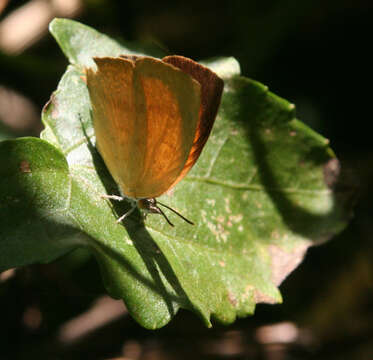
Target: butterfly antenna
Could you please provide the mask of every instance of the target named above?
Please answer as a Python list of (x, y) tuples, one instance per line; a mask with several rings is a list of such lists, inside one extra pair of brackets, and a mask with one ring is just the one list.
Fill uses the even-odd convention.
[[(194, 223), (186, 218), (178, 212), (170, 207), (164, 204), (159, 202), (158, 200), (157, 203), (158, 204), (168, 209), (173, 212), (180, 217), (185, 221), (190, 224), (193, 225), (194, 225)], [(170, 224), (170, 222), (169, 221), (162, 211), (160, 210), (163, 215)]]
[(174, 224), (172, 223), (171, 222), (162, 210), (158, 207), (157, 207), (160, 213), (166, 220), (168, 222), (170, 226), (174, 227)]

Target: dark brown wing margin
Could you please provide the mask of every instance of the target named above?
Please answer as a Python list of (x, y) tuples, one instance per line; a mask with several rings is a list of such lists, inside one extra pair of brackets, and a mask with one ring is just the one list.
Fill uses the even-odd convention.
[(224, 81), (208, 68), (190, 59), (180, 56), (167, 56), (161, 60), (178, 68), (191, 76), (201, 84), (201, 103), (196, 133), (192, 147), (184, 167), (179, 176), (174, 183), (173, 186), (183, 178), (195, 163), (200, 155), (205, 144), (208, 139), (216, 117), (220, 103), (224, 85)]

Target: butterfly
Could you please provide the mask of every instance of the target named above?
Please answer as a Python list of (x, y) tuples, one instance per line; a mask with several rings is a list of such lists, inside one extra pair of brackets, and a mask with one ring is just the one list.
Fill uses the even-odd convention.
[(158, 205), (168, 208), (189, 223), (194, 224), (169, 206), (158, 202), (156, 198), (169, 190), (182, 180), (196, 162), (211, 132), (220, 103), (224, 85), (223, 80), (208, 68), (190, 59), (180, 56), (168, 56), (160, 60), (155, 58), (129, 55), (123, 55), (119, 57), (94, 57), (97, 69), (85, 68), (86, 80), (91, 102), (93, 123), (96, 139), (96, 146), (113, 178), (118, 185), (122, 196), (106, 195), (105, 197), (116, 200), (129, 199), (133, 207), (118, 219), (119, 223), (137, 207), (148, 213), (161, 214), (172, 227), (173, 225)]

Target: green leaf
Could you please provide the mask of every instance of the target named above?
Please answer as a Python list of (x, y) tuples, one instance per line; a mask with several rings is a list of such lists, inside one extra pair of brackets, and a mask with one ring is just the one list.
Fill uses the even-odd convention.
[(261, 84), (237, 75), (239, 68), (232, 59), (222, 59), (215, 64), (225, 79), (225, 89), (219, 113), (211, 135), (199, 160), (187, 177), (160, 200), (194, 221), (196, 225), (191, 226), (168, 212), (176, 227), (172, 228), (158, 215), (149, 215), (144, 223), (138, 210), (121, 224), (115, 222), (117, 217), (129, 209), (129, 204), (111, 202), (101, 198), (101, 194), (118, 194), (118, 190), (95, 148), (88, 92), (83, 78), (82, 67), (91, 63), (90, 58), (104, 48), (100, 55), (115, 55), (132, 51), (89, 28), (71, 20), (57, 19), (51, 23), (51, 32), (73, 64), (68, 67), (50, 101), (43, 110), (43, 120), (46, 127), (41, 136), (43, 140), (25, 139), (6, 141), (0, 145), (0, 158), (2, 162), (1, 203), (0, 269), (29, 263), (50, 261), (77, 246), (88, 247), (97, 258), (107, 290), (114, 298), (122, 298), (133, 317), (146, 328), (158, 328), (170, 321), (180, 307), (195, 311), (209, 327), (211, 316), (225, 324), (253, 313), (257, 302), (281, 302), (278, 285), (299, 263), (309, 245), (326, 240), (345, 226), (351, 207), (348, 194), (334, 191), (338, 177), (338, 162), (325, 139), (297, 120), (293, 105), (271, 93)]
[(159, 49), (152, 47), (133, 44), (126, 42), (124, 47), (116, 41), (81, 23), (68, 19), (60, 19), (56, 18), (49, 24), (49, 30), (54, 37), (71, 64), (79, 66), (95, 66), (92, 57), (109, 56), (115, 57), (124, 54), (155, 56), (161, 57), (163, 54)]
[(15, 140), (6, 140), (0, 143), (0, 159), (1, 163), (0, 176), (0, 271), (11, 267), (20, 266), (36, 262), (49, 262), (71, 250), (77, 230), (65, 215), (65, 211), (68, 207), (70, 188), (69, 170), (65, 157), (54, 147), (45, 141), (35, 138), (23, 138)]

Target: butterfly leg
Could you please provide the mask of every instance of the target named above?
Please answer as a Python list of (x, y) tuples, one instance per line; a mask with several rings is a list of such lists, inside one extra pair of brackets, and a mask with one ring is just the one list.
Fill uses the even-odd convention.
[(119, 223), (133, 212), (137, 207), (137, 202), (132, 199), (123, 197), (121, 196), (114, 195), (110, 195), (104, 194), (105, 195), (101, 195), (101, 198), (113, 200), (118, 201), (128, 200), (131, 204), (131, 209), (128, 211), (123, 215), (116, 220), (116, 223)]
[(100, 196), (102, 197), (101, 198), (114, 200), (119, 201), (123, 201), (124, 199), (125, 198), (120, 196), (114, 195), (110, 195), (104, 194)]
[(119, 223), (133, 212), (136, 208), (137, 207), (136, 204), (132, 204), (132, 206), (130, 210), (126, 212), (126, 213), (116, 220), (116, 223)]

